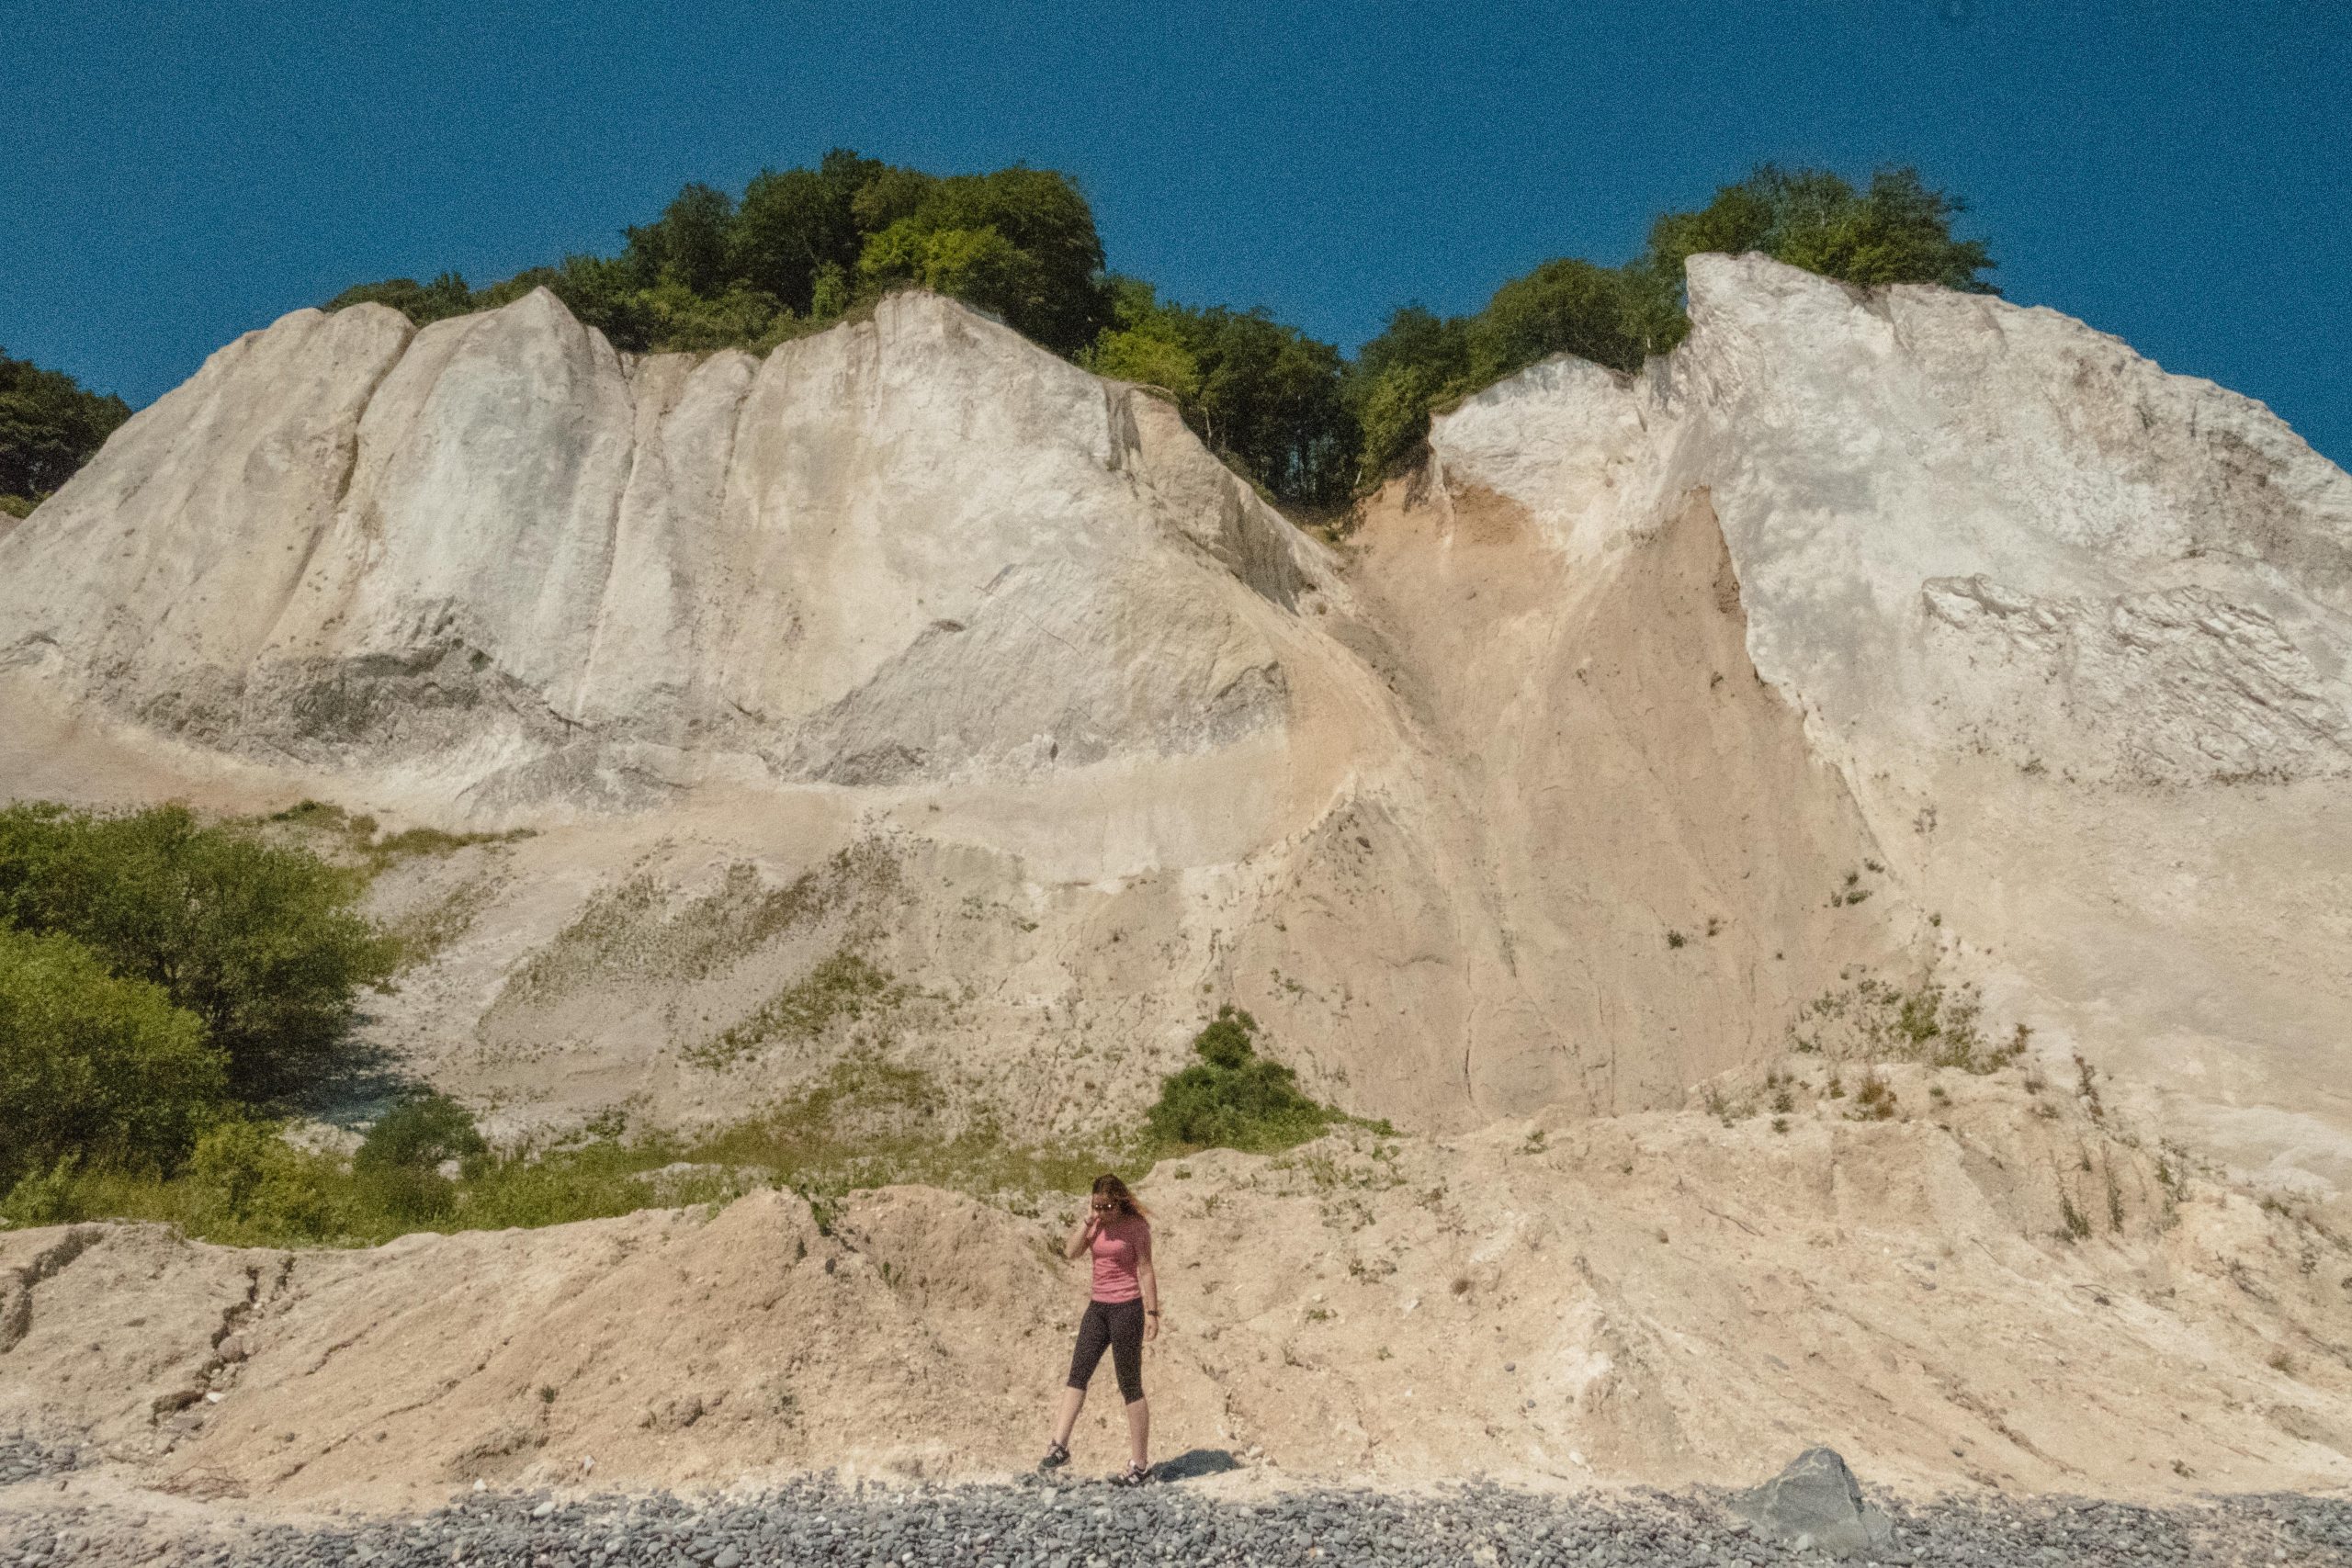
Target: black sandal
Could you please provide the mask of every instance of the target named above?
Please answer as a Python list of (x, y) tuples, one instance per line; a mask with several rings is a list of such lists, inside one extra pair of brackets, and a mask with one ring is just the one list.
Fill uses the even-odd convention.
[(1129, 1487), (1142, 1486), (1149, 1482), (1151, 1475), (1150, 1467), (1131, 1461), (1125, 1472), (1120, 1476), (1114, 1478), (1113, 1484)]
[(1067, 1446), (1059, 1442), (1049, 1443), (1048, 1450), (1036, 1467), (1042, 1472), (1050, 1472), (1069, 1462), (1070, 1453)]

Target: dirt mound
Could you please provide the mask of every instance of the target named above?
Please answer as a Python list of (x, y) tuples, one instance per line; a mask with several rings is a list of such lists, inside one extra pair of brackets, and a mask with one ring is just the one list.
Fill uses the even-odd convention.
[[(1217, 1450), (1292, 1476), (1403, 1482), (1477, 1474), (1622, 1483), (1753, 1481), (1805, 1445), (1827, 1442), (1872, 1477), (1915, 1491), (1980, 1485), (2133, 1496), (2352, 1485), (2352, 1252), (2341, 1239), (2152, 1148), (2107, 1113), (2027, 1092), (2024, 1074), (1884, 1069), (1891, 1115), (1854, 1121), (1819, 1058), (1791, 1058), (1789, 1113), (1674, 1113), (1503, 1125), (1452, 1144), (1342, 1135), (1275, 1159), (1214, 1154), (1159, 1167), (1141, 1194), (1156, 1211), (1168, 1332), (1148, 1360), (1161, 1451)], [(0, 1236), (7, 1290), (0, 1424), (92, 1444), (143, 1483), (209, 1496), (414, 1503), (489, 1483), (710, 1483), (810, 1467), (923, 1477), (1003, 1474), (1033, 1459), (1084, 1290), (1080, 1269), (1053, 1260), (1062, 1213), (1026, 1217), (927, 1189), (896, 1188), (817, 1212), (786, 1193), (541, 1231), (414, 1237), (369, 1252), (280, 1254), (191, 1246), (154, 1228), (95, 1226)], [(1081, 1461), (1111, 1465), (1115, 1400), (1100, 1393), (1081, 1431)]]

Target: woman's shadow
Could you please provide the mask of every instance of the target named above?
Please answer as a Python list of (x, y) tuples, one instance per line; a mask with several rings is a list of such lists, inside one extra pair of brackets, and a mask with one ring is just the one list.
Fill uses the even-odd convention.
[(1166, 1483), (1180, 1482), (1232, 1472), (1242, 1467), (1230, 1450), (1204, 1449), (1195, 1449), (1158, 1462), (1153, 1468), (1155, 1480)]

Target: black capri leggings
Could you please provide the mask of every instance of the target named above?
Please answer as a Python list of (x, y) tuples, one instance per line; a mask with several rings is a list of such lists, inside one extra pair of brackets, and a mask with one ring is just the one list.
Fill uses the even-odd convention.
[(1141, 1298), (1120, 1303), (1091, 1302), (1081, 1320), (1067, 1386), (1082, 1391), (1086, 1390), (1106, 1348), (1112, 1351), (1117, 1382), (1124, 1400), (1130, 1404), (1143, 1398), (1141, 1362), (1145, 1311)]

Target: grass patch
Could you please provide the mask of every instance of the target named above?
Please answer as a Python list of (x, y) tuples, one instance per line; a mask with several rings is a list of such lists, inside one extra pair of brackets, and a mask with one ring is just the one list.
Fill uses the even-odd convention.
[(396, 945), (399, 971), (403, 973), (428, 964), (467, 932), (500, 890), (496, 878), (484, 877), (468, 881), (447, 896), (425, 905), (383, 925), (384, 934)]
[(837, 1064), (821, 1081), (742, 1122), (700, 1134), (628, 1135), (613, 1122), (559, 1141), (498, 1153), (488, 1150), (463, 1108), (431, 1095), (387, 1112), (351, 1158), (295, 1147), (269, 1122), (229, 1121), (209, 1132), (178, 1174), (84, 1166), (70, 1157), (17, 1183), (0, 1201), (0, 1221), (17, 1226), (126, 1218), (171, 1224), (191, 1237), (226, 1245), (299, 1247), (372, 1246), (412, 1232), (528, 1228), (622, 1215), (647, 1208), (723, 1202), (761, 1188), (790, 1189), (810, 1201), (821, 1229), (831, 1230), (847, 1193), (910, 1182), (965, 1192), (1029, 1213), (1041, 1195), (1084, 1192), (1099, 1171), (1120, 1168), (1137, 1179), (1150, 1160), (1137, 1141), (1040, 1145), (1012, 1141), (992, 1115), (955, 1117), (939, 1085), (924, 1071), (862, 1056)]
[(778, 886), (768, 884), (749, 862), (730, 865), (717, 888), (672, 913), (662, 887), (650, 875), (637, 875), (594, 897), (555, 939), (519, 967), (502, 992), (501, 1005), (546, 1001), (607, 979), (655, 979), (681, 985), (723, 973), (775, 939), (833, 913), (865, 895), (886, 891), (897, 883), (898, 864), (880, 843), (868, 840), (839, 852), (825, 864)]
[(536, 829), (517, 829), (501, 832), (453, 833), (432, 827), (418, 827), (383, 835), (373, 815), (355, 814), (331, 803), (307, 799), (263, 819), (269, 823), (289, 826), (311, 840), (325, 840), (346, 860), (357, 862), (371, 876), (404, 860), (446, 856), (476, 845), (511, 843), (536, 836)]
[(896, 1010), (915, 992), (858, 954), (842, 948), (820, 962), (804, 977), (774, 995), (745, 1019), (684, 1054), (689, 1061), (718, 1071), (734, 1066), (774, 1042), (808, 1043), (820, 1039), (836, 1021), (854, 1021)]
[(2007, 1041), (1988, 1041), (1983, 1027), (1981, 1001), (1973, 986), (1948, 987), (1928, 977), (1906, 988), (1866, 975), (1850, 987), (1824, 994), (1804, 1007), (1790, 1031), (1790, 1049), (1799, 1054), (1815, 1054), (1837, 1059), (1910, 1061), (1985, 1076), (2012, 1064), (2027, 1053), (2030, 1030), (2020, 1023)]

